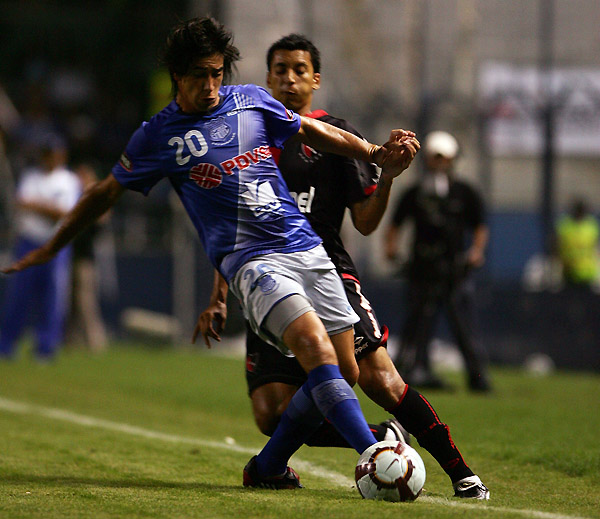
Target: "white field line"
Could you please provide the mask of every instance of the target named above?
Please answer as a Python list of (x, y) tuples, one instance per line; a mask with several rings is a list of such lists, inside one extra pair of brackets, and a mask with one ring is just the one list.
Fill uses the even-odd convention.
[[(490, 505), (482, 501), (480, 507), (472, 508), (475, 503), (471, 502), (467, 503), (460, 500), (452, 500), (440, 497), (422, 496), (418, 500), (450, 507), (460, 508), (465, 511), (468, 508), (481, 511), (483, 508), (487, 512), (504, 513), (508, 513), (520, 515), (537, 519), (592, 519), (584, 517), (527, 509), (519, 509), (504, 507), (498, 507)], [(493, 500), (493, 493), (491, 498)]]
[[(240, 446), (230, 439), (225, 439), (221, 442), (205, 440), (198, 438), (175, 435), (151, 430), (123, 423), (115, 422), (88, 416), (61, 409), (47, 407), (14, 401), (0, 397), (0, 410), (21, 414), (40, 416), (83, 426), (107, 430), (149, 439), (159, 440), (172, 443), (184, 444), (210, 448), (225, 449), (250, 455), (257, 454), (260, 448), (252, 448)], [(354, 485), (354, 480), (347, 477), (305, 461), (294, 458), (294, 465), (303, 471), (342, 486), (350, 488)]]
[[(34, 415), (83, 426), (107, 430), (144, 438), (174, 443), (230, 450), (251, 455), (255, 454), (258, 449), (237, 445), (234, 440), (226, 439), (221, 442), (205, 440), (198, 438), (182, 436), (164, 433), (123, 423), (106, 420), (79, 414), (66, 410), (19, 402), (0, 397), (0, 410), (25, 415)], [(477, 503), (427, 496), (422, 496), (419, 501), (467, 510), (485, 510), (490, 513), (511, 513), (538, 519), (590, 519), (584, 517), (532, 510), (490, 506), (485, 503)], [(341, 487), (352, 488), (355, 484), (352, 479), (309, 462), (294, 458), (294, 466), (302, 471), (331, 482)]]

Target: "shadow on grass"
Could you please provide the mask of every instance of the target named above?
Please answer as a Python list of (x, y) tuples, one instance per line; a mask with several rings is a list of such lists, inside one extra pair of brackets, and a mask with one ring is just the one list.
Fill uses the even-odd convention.
[(218, 491), (229, 491), (244, 488), (240, 485), (219, 485), (209, 482), (179, 482), (154, 479), (122, 479), (100, 478), (52, 475), (11, 474), (2, 476), (2, 483), (6, 484), (23, 485), (37, 485), (53, 487), (87, 487), (89, 486), (111, 488), (156, 489), (204, 490)]
[[(37, 487), (46, 487), (60, 489), (84, 489), (94, 488), (149, 490), (174, 490), (204, 492), (212, 493), (219, 492), (227, 493), (236, 492), (249, 495), (253, 494), (262, 495), (265, 499), (300, 496), (312, 499), (318, 496), (329, 499), (338, 499), (340, 495), (340, 489), (308, 488), (291, 492), (260, 488), (253, 488), (245, 487), (241, 484), (227, 485), (219, 484), (209, 481), (187, 482), (168, 481), (157, 479), (128, 479), (81, 477), (74, 476), (17, 474), (13, 473), (9, 475), (3, 475), (0, 481), (5, 487), (10, 485), (29, 487), (25, 490), (33, 490)], [(342, 490), (343, 494), (362, 500), (355, 488)], [(2, 491), (6, 493), (6, 488)]]

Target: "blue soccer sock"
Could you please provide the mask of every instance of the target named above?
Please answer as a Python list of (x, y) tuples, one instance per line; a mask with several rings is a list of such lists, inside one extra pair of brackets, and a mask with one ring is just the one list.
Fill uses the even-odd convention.
[(259, 474), (266, 476), (284, 474), (289, 459), (321, 425), (324, 415), (329, 420), (352, 447), (360, 453), (377, 441), (365, 420), (354, 392), (342, 376), (337, 365), (324, 365), (314, 369), (309, 373), (307, 382), (297, 391), (280, 420), (275, 432), (257, 457), (257, 469)]
[(313, 401), (306, 383), (294, 395), (283, 414), (277, 427), (271, 438), (258, 455), (256, 460), (258, 473), (262, 475), (277, 475), (282, 474), (286, 471), (287, 461), (319, 427), (323, 420), (323, 416)]
[(316, 405), (321, 412), (335, 427), (351, 446), (360, 454), (366, 449), (377, 441), (369, 427), (363, 415), (357, 398), (351, 387), (343, 378), (337, 365), (322, 365), (312, 370), (308, 375), (307, 385)]

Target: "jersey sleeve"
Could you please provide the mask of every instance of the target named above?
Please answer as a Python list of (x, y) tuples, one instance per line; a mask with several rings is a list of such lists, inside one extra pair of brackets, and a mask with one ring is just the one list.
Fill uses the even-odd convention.
[(157, 182), (163, 178), (164, 174), (161, 170), (158, 146), (153, 141), (148, 134), (148, 123), (143, 123), (133, 134), (119, 160), (112, 169), (112, 173), (120, 184), (129, 189), (141, 192), (146, 195)]
[(285, 142), (299, 131), (301, 123), (300, 115), (286, 108), (283, 104), (276, 100), (262, 87), (256, 87), (259, 107), (263, 113), (268, 136), (272, 145), (278, 148), (282, 148)]

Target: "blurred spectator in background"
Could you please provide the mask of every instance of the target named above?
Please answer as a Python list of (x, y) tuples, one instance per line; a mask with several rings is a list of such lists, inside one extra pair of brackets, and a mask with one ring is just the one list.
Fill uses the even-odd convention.
[(60, 125), (55, 115), (51, 111), (47, 93), (47, 87), (42, 78), (24, 85), (23, 101), (20, 103), (22, 107), (19, 123), (13, 130), (11, 137), (10, 148), (11, 162), (16, 172), (23, 171), (37, 165), (41, 151), (40, 147), (48, 135), (64, 135), (64, 132), (60, 131)]
[[(448, 321), (466, 365), (469, 389), (487, 392), (490, 388), (484, 352), (480, 351), (474, 337), (474, 282), (469, 275), (471, 270), (484, 264), (488, 233), (484, 218), (484, 203), (476, 190), (465, 182), (455, 178), (453, 167), (459, 148), (456, 138), (446, 132), (436, 131), (427, 135), (423, 146), (425, 169), (419, 181), (401, 196), (386, 235), (386, 257), (392, 260), (397, 257), (399, 229), (409, 220), (415, 225), (411, 255), (405, 271), (408, 280), (407, 293), (407, 318), (402, 330), (400, 349), (394, 362), (409, 385), (442, 389), (446, 384), (434, 374), (431, 367), (429, 348), (439, 312), (445, 306)], [(467, 231), (472, 231), (471, 245), (467, 248)]]
[(2, 85), (0, 83), (0, 252), (1, 258), (10, 249), (9, 244), (11, 239), (9, 225), (12, 220), (14, 209), (14, 179), (11, 166), (8, 158), (6, 144), (6, 139), (20, 123), (20, 115), (13, 103), (6, 93)]
[(585, 201), (578, 199), (573, 201), (569, 213), (560, 218), (556, 228), (557, 252), (562, 268), (563, 278), (567, 285), (591, 288), (598, 288), (600, 265), (598, 251), (600, 232), (600, 227), (596, 218), (590, 213)]
[[(68, 329), (70, 343), (83, 343), (91, 352), (101, 352), (107, 348), (107, 335), (100, 307), (98, 281), (95, 253), (95, 243), (103, 225), (107, 222), (110, 213), (105, 213), (100, 219), (93, 223), (73, 240), (73, 294), (71, 312)], [(98, 179), (95, 170), (91, 165), (83, 163), (74, 170), (80, 180), (83, 191), (96, 183)]]
[[(59, 252), (50, 262), (19, 273), (8, 279), (5, 294), (5, 299), (0, 316), (0, 357), (9, 358), (13, 356), (15, 343), (20, 337), (30, 316), (36, 316), (36, 354), (39, 360), (49, 360), (63, 340), (64, 324), (69, 301), (70, 283), (71, 249), (67, 248)], [(59, 221), (75, 204), (81, 192), (81, 185), (76, 175), (66, 167), (67, 159), (67, 149), (65, 141), (55, 134), (44, 136), (40, 146), (39, 166), (25, 170), (17, 186), (15, 223), (16, 245), (15, 256), (20, 257), (41, 245), (52, 236)]]

